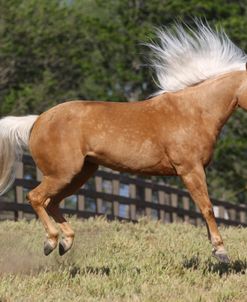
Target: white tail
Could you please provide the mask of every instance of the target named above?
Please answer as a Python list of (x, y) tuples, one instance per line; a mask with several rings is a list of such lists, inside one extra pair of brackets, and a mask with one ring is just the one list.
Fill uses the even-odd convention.
[(14, 181), (15, 175), (16, 162), (21, 159), (23, 153), (23, 149), (28, 149), (28, 144), (30, 132), (34, 123), (38, 116), (34, 115), (22, 117), (17, 117), (9, 116), (11, 117), (6, 117), (0, 120), (0, 195), (7, 191)]

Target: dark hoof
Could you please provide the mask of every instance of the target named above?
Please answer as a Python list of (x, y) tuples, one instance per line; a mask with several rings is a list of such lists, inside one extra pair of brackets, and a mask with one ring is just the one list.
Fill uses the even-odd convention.
[(230, 262), (230, 260), (226, 252), (219, 252), (215, 251), (214, 250), (213, 255), (219, 262), (229, 264)]
[(49, 241), (45, 241), (44, 246), (44, 254), (47, 256), (56, 248), (53, 246), (52, 245)]
[(62, 256), (71, 248), (72, 244), (71, 245), (67, 245), (65, 241), (63, 240), (59, 242), (59, 255)]

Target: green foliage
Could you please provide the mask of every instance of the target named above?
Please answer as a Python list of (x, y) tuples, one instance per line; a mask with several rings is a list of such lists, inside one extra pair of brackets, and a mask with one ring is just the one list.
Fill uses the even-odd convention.
[[(11, 114), (20, 115), (34, 113), (40, 113), (57, 103), (70, 99), (92, 99), (117, 101), (136, 100), (145, 98), (155, 91), (151, 71), (146, 67), (148, 51), (140, 42), (146, 42), (153, 38), (154, 27), (167, 25), (178, 19), (192, 24), (192, 16), (205, 18), (213, 25), (223, 25), (226, 31), (238, 45), (247, 51), (247, 4), (246, 0), (238, 1), (209, 0), (205, 1), (191, 0), (187, 1), (177, 0), (154, 0), (150, 1), (138, 0), (44, 0), (40, 1), (30, 0), (0, 0), (0, 108), (0, 116)], [(247, 116), (239, 113), (234, 116), (226, 127), (220, 141), (217, 146), (214, 163), (209, 170), (209, 179), (210, 193), (219, 198), (226, 198), (236, 202), (244, 202), (247, 198), (246, 187), (246, 170), (247, 130), (245, 126), (247, 121)]]
[(160, 301), (164, 302), (181, 301), (246, 301), (247, 284), (247, 239), (246, 228), (229, 228), (221, 230), (231, 257), (231, 265), (220, 265), (211, 255), (211, 245), (207, 242), (206, 227), (196, 227), (184, 224), (162, 224), (158, 222), (149, 222), (143, 218), (138, 224), (114, 222), (109, 223), (102, 219), (90, 220), (84, 221), (70, 221), (76, 233), (75, 243), (71, 251), (61, 258), (56, 250), (46, 258), (43, 254), (43, 246), (44, 232), (41, 223), (34, 221), (28, 223), (23, 221), (17, 222), (3, 221), (0, 226), (0, 297), (1, 301), (120, 301)]

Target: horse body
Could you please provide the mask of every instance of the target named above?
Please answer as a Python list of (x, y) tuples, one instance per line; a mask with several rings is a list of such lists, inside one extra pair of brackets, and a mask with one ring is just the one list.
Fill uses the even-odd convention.
[[(168, 93), (157, 96), (149, 100), (131, 103), (118, 103), (89, 101), (74, 101), (60, 104), (44, 113), (40, 116), (34, 125), (31, 133), (29, 146), (34, 159), (44, 175), (52, 173), (55, 163), (60, 167), (65, 158), (71, 166), (71, 160), (78, 156), (81, 160), (112, 168), (116, 170), (147, 175), (182, 175), (178, 168), (182, 166), (185, 171), (188, 154), (190, 163), (200, 161), (205, 167), (211, 159), (213, 148), (220, 130), (237, 104), (232, 94), (232, 86), (230, 93), (225, 88), (225, 93), (220, 95), (220, 103), (218, 99), (218, 90), (222, 91), (220, 85), (229, 87), (228, 82), (232, 82), (233, 77), (239, 86), (239, 79), (246, 76), (245, 72), (238, 72), (214, 80), (215, 90), (212, 86), (212, 79), (194, 87), (190, 87), (178, 93)], [(45, 159), (44, 163), (40, 163), (40, 159)], [(204, 90), (204, 95), (200, 92)]]
[[(211, 79), (178, 92), (161, 94), (149, 100), (132, 103), (89, 102), (75, 101), (58, 105), (42, 114), (34, 124), (30, 137), (29, 145), (32, 156), (44, 175), (41, 185), (29, 193), (28, 197), (33, 206), (47, 203), (48, 209), (54, 215), (60, 210), (55, 206), (65, 197), (73, 193), (95, 172), (100, 164), (117, 170), (140, 174), (153, 175), (180, 175), (195, 201), (201, 210), (208, 224), (210, 238), (222, 262), (227, 260), (222, 240), (216, 225), (211, 204), (208, 197), (204, 171), (204, 167), (208, 164), (212, 156), (213, 148), (221, 129), (231, 114), (239, 104), (239, 96), (244, 94), (247, 81), (247, 71), (237, 71)], [(56, 245), (58, 235), (56, 231), (53, 240), (46, 248), (49, 253)], [(60, 249), (62, 253), (66, 251), (72, 243), (73, 239), (69, 239), (69, 243), (64, 243)], [(63, 219), (60, 214), (56, 214), (60, 223), (67, 224)], [(70, 233), (67, 238), (74, 236), (67, 225)]]
[[(30, 148), (34, 159), (41, 157), (46, 154), (51, 150), (57, 157), (60, 153), (67, 157), (75, 158), (78, 155), (83, 160), (106, 166), (118, 170), (135, 173), (163, 175), (165, 171), (170, 174), (175, 172), (166, 154), (165, 144), (159, 138), (161, 131), (165, 131), (158, 120), (167, 119), (167, 116), (162, 114), (157, 107), (157, 101), (147, 100), (147, 101), (132, 103), (111, 103), (75, 101), (70, 102), (59, 105), (41, 115), (34, 125), (30, 138)], [(54, 157), (51, 153), (51, 158), (47, 168), (50, 169), (54, 162)], [(53, 132), (54, 137), (51, 141), (46, 138)], [(40, 141), (45, 142), (45, 147), (40, 150)], [(61, 150), (61, 145), (66, 145), (67, 149)], [(49, 171), (41, 171), (45, 174)], [(60, 132), (58, 136), (56, 132)]]
[[(198, 33), (192, 31), (193, 39), (178, 27), (178, 37), (172, 37), (171, 33), (161, 34), (162, 46), (153, 45), (151, 46), (158, 55), (158, 60), (155, 64), (161, 89), (157, 95), (148, 100), (130, 103), (119, 103), (88, 101), (72, 101), (55, 106), (38, 117), (30, 117), (24, 122), (23, 118), (6, 118), (0, 121), (0, 141), (4, 147), (0, 157), (2, 169), (0, 175), (0, 190), (6, 188), (14, 163), (15, 151), (17, 157), (21, 150), (21, 145), (29, 149), (36, 164), (43, 173), (42, 182), (26, 196), (43, 224), (47, 233), (44, 249), (46, 256), (57, 247), (59, 233), (47, 214), (49, 213), (59, 225), (63, 234), (63, 238), (58, 246), (61, 256), (71, 248), (74, 237), (74, 232), (59, 210), (59, 202), (65, 197), (72, 194), (86, 182), (101, 164), (116, 170), (148, 175), (179, 175), (183, 181), (206, 221), (209, 238), (213, 246), (213, 253), (220, 261), (229, 262), (222, 239), (217, 227), (212, 206), (208, 194), (204, 168), (210, 162), (216, 140), (224, 124), (237, 107), (247, 110), (247, 73), (243, 62), (247, 60), (247, 56), (243, 53), (222, 33), (214, 32), (204, 25), (199, 25)], [(182, 63), (191, 65), (195, 67), (188, 76), (177, 68), (181, 49), (188, 58)], [(207, 61), (212, 64), (208, 70), (201, 70), (199, 63), (208, 54)], [(169, 77), (164, 72), (160, 62), (170, 71)], [(12, 149), (11, 155), (4, 157)], [(27, 135), (30, 131), (29, 141)]]

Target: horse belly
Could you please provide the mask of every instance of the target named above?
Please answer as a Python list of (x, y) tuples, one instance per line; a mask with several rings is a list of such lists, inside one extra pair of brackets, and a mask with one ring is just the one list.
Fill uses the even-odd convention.
[(115, 170), (139, 174), (155, 175), (174, 174), (174, 169), (170, 164), (168, 158), (166, 158), (162, 149), (156, 143), (149, 139), (144, 140), (143, 142), (133, 141), (129, 142), (119, 139), (112, 142), (104, 142), (104, 144), (100, 146), (99, 145), (92, 151), (88, 153), (88, 160), (101, 165), (111, 168)]

